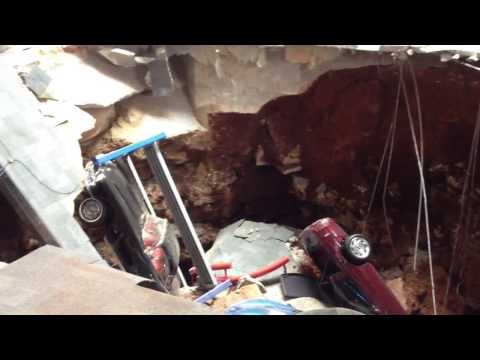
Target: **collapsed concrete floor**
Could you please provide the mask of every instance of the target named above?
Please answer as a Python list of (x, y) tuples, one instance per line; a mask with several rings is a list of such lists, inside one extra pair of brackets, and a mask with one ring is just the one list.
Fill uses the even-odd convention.
[[(333, 216), (350, 233), (361, 232), (370, 197), (394, 111), (399, 72), (398, 66), (382, 66), (330, 72), (322, 76), (304, 93), (275, 99), (266, 104), (256, 114), (216, 113), (209, 116), (209, 131), (183, 135), (164, 142), (161, 147), (206, 250), (211, 246), (220, 228), (242, 218), (302, 228), (322, 217)], [(438, 299), (443, 299), (456, 227), (459, 220), (459, 199), (464, 179), (480, 95), (480, 75), (476, 71), (455, 64), (439, 67), (416, 68), (415, 73), (420, 93), (424, 127), (425, 173), (429, 203), (434, 271), (439, 313), (463, 313), (472, 311), (480, 301), (479, 284), (475, 276), (480, 260), (478, 242), (478, 219), (474, 217), (472, 234), (466, 256), (463, 282), (455, 284), (445, 308)], [(376, 198), (366, 229), (374, 248), (373, 262), (412, 313), (432, 314), (432, 305), (425, 236), (420, 237), (419, 267), (416, 273), (412, 269), (413, 248), (415, 241), (419, 179), (404, 99), (399, 102), (397, 137), (392, 157), (390, 179), (387, 189), (388, 211), (394, 249), (389, 242), (380, 196)], [(157, 213), (172, 220), (159, 189), (141, 156), (136, 156), (135, 161)], [(110, 151), (124, 144), (110, 142), (107, 135), (85, 152), (85, 160), (94, 154)], [(414, 109), (415, 97), (411, 79), (406, 78), (410, 105)], [(185, 269), (191, 266), (185, 254), (183, 265)], [(478, 204), (478, 188), (474, 196), (474, 209)]]
[[(409, 124), (408, 108), (404, 96), (399, 97), (396, 136), (391, 159), (388, 186), (384, 189), (385, 175), (379, 178), (377, 195), (366, 223), (366, 215), (396, 106), (400, 67), (395, 64), (330, 71), (320, 76), (303, 93), (278, 97), (264, 104), (257, 113), (208, 112), (207, 132), (200, 130), (171, 138), (161, 143), (161, 147), (205, 250), (211, 247), (220, 229), (240, 219), (281, 224), (301, 229), (320, 218), (333, 216), (348, 233), (366, 232), (374, 247), (372, 262), (380, 271), (391, 288), (412, 314), (429, 314), (433, 313), (425, 229), (423, 225), (419, 245), (417, 272), (412, 271), (417, 215), (419, 176)], [(434, 276), (439, 314), (459, 314), (476, 312), (480, 305), (480, 283), (475, 275), (480, 266), (479, 223), (477, 214), (479, 191), (477, 181), (470, 197), (472, 213), (470, 237), (462, 246), (459, 276), (454, 277), (447, 304), (443, 304), (443, 300), (456, 232), (460, 221), (460, 198), (465, 179), (480, 98), (480, 72), (459, 64), (426, 61), (413, 59), (414, 79), (404, 65), (405, 90), (412, 115), (417, 125), (418, 117), (414, 78), (418, 84), (424, 135), (425, 177), (430, 217)], [(161, 193), (142, 154), (138, 153), (133, 157), (157, 214), (172, 220)], [(83, 154), (85, 163), (94, 155), (111, 151), (127, 144), (106, 131), (99, 140), (84, 143)], [(27, 227), (23, 234), (11, 233), (12, 243), (18, 257), (39, 245), (38, 237)], [(118, 265), (109, 249), (103, 241), (104, 228), (85, 228), (97, 249), (113, 266)], [(192, 265), (185, 250), (182, 254), (182, 267), (185, 271)], [(387, 221), (382, 202), (382, 191), (386, 194)], [(85, 197), (84, 193), (77, 198), (78, 203)]]

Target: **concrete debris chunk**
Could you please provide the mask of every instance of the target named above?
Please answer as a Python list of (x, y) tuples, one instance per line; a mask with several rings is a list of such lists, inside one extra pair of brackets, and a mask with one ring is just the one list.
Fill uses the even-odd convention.
[(215, 310), (224, 310), (230, 306), (238, 303), (245, 300), (263, 298), (264, 296), (260, 287), (256, 284), (249, 284), (236, 289), (231, 289), (222, 296), (218, 296), (216, 300), (212, 304), (211, 308)]
[(407, 295), (404, 287), (404, 283), (403, 279), (401, 277), (391, 280), (386, 280), (385, 282), (388, 287), (389, 287), (396, 297), (404, 309), (407, 309)]
[(87, 146), (110, 128), (113, 122), (116, 117), (116, 112), (115, 107), (112, 105), (107, 107), (94, 109), (84, 108), (83, 110), (92, 116), (95, 120), (95, 126), (90, 130), (82, 134), (82, 138), (81, 141), (82, 145)]
[(168, 57), (165, 56), (163, 59), (157, 59), (148, 63), (147, 65), (148, 71), (145, 77), (146, 84), (152, 89), (153, 96), (166, 96), (170, 94), (174, 91), (176, 86), (175, 83), (174, 76), (170, 68)]
[(316, 310), (325, 309), (326, 307), (321, 301), (315, 298), (309, 297), (299, 297), (301, 298), (290, 299), (292, 300), (288, 300), (285, 302), (291, 305), (298, 310), (303, 311), (309, 311)]
[(91, 130), (95, 127), (95, 118), (87, 112), (84, 111), (76, 106), (62, 101), (48, 100), (40, 103), (40, 110), (45, 117), (51, 120), (54, 127), (61, 127), (62, 130), (73, 138), (74, 142), (82, 139), (82, 134)]
[(297, 145), (284, 157), (281, 160), (281, 170), (284, 175), (287, 175), (292, 173), (301, 171), (302, 170), (301, 161), (301, 150), (300, 145)]
[(126, 100), (120, 104), (121, 114), (111, 130), (113, 140), (124, 140), (131, 143), (139, 141), (161, 132), (165, 132), (169, 138), (170, 137), (204, 129), (196, 120), (186, 97), (182, 90), (179, 89), (167, 97), (155, 97), (143, 95), (138, 95)]
[(293, 187), (295, 194), (299, 199), (304, 200), (306, 199), (308, 184), (309, 186), (309, 179), (294, 175), (293, 177), (292, 175), (292, 181)]
[(117, 48), (111, 49), (99, 49), (99, 53), (113, 64), (118, 66), (131, 67), (137, 66), (137, 62), (135, 60), (135, 52), (130, 51), (125, 49)]
[(125, 98), (140, 92), (146, 89), (146, 85), (141, 79), (141, 68), (127, 68), (115, 66), (101, 56), (93, 52), (81, 51), (69, 53), (63, 51), (39, 57), (36, 62), (25, 67), (21, 75), (28, 87), (41, 99), (53, 99), (68, 102), (75, 105), (93, 108), (106, 107)]
[[(228, 273), (234, 275), (243, 275), (267, 265), (277, 260), (283, 256), (289, 256), (289, 251), (287, 245), (288, 240), (294, 235), (297, 230), (291, 229), (275, 224), (270, 224), (258, 222), (254, 222), (242, 219), (226, 227), (220, 231), (214, 244), (211, 249), (207, 252), (207, 258), (210, 263), (223, 262), (232, 262), (232, 268)], [(277, 281), (284, 270), (278, 269), (273, 272), (257, 279), (266, 283)]]
[(262, 146), (258, 144), (257, 148), (255, 158), (256, 156), (256, 166), (266, 166), (271, 164), (266, 160), (265, 156), (265, 152)]

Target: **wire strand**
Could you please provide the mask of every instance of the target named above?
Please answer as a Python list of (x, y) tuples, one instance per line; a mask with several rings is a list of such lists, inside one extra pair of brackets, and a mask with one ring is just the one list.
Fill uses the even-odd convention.
[[(392, 250), (395, 259), (397, 255), (396, 249), (394, 244), (391, 230), (389, 220), (386, 203), (386, 196), (388, 184), (390, 176), (390, 171), (393, 152), (395, 140), (397, 125), (399, 104), (400, 96), (400, 88), (401, 83), (399, 80), (397, 91), (394, 115), (392, 123), (393, 128), (391, 137), (390, 142), (390, 149), (388, 158), (387, 163), (387, 167), (385, 176), (383, 192), (382, 197), (382, 202), (387, 232), (389, 240)], [(403, 64), (400, 65), (399, 79), (403, 78)]]
[(1, 170), (0, 177), (4, 176), (8, 167), (15, 163), (21, 164), (28, 173), (39, 183), (44, 187), (50, 191), (57, 194), (64, 195), (70, 195), (74, 193), (81, 188), (81, 184), (77, 185), (73, 190), (69, 191), (63, 191), (57, 190), (53, 188), (49, 185), (42, 181), (24, 162), (18, 159), (13, 158), (11, 152), (0, 138), (0, 143), (6, 151), (10, 159), (9, 159), (5, 165), (1, 165), (2, 169)]
[[(389, 148), (390, 140), (395, 129), (396, 120), (398, 116), (399, 101), (400, 95), (400, 84), (401, 75), (403, 71), (403, 67), (400, 63), (399, 68), (399, 79), (396, 96), (395, 103), (395, 108), (392, 122), (388, 131), (385, 145), (379, 167), (376, 177), (372, 193), (369, 202), (366, 215), (363, 222), (363, 227), (362, 231), (365, 233), (366, 228), (369, 216), (372, 208), (376, 193), (383, 166), (387, 152)], [(390, 158), (391, 160), (391, 153)]]
[[(412, 64), (410, 60), (407, 60), (409, 71), (413, 82), (417, 107), (417, 112), (419, 127), (419, 131), (420, 155), (420, 159), (423, 170), (424, 168), (424, 148), (423, 127), (422, 112), (419, 93), (417, 81), (414, 69)], [(420, 182), (419, 187), (419, 192), (417, 216), (417, 223), (415, 241), (414, 253), (413, 266), (413, 270), (416, 271), (417, 259), (419, 243), (419, 239), (421, 223), (422, 213), (422, 182)]]
[[(467, 205), (467, 199), (466, 195), (468, 190), (470, 190), (470, 200), (473, 193), (474, 181), (474, 177), (476, 165), (476, 154), (478, 147), (478, 143), (480, 131), (480, 104), (477, 115), (477, 116), (469, 157), (464, 183), (460, 200), (460, 212), (458, 228), (455, 235), (450, 264), (448, 273), (446, 289), (443, 301), (447, 304), (449, 292), (451, 286), (451, 282), (457, 260), (459, 244), (461, 237), (466, 238), (468, 233), (469, 223), (468, 219), (471, 217), (471, 206), (467, 211), (466, 222), (465, 219), (465, 209)], [(460, 249), (464, 247), (460, 245)], [(470, 180), (473, 176), (473, 181)]]
[(436, 302), (435, 285), (433, 269), (433, 265), (431, 249), (430, 232), (427, 199), (423, 169), (420, 157), (418, 145), (413, 122), (413, 118), (411, 112), (409, 101), (404, 79), (402, 76), (401, 82), (406, 105), (408, 118), (416, 156), (420, 179), (424, 202), (425, 218), (426, 231), (429, 266), (433, 308), (434, 315), (438, 314), (437, 313)]

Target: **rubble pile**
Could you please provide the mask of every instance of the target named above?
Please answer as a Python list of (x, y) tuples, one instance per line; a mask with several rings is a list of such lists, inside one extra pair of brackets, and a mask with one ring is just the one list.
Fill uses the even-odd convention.
[[(84, 165), (95, 155), (108, 152), (165, 130), (168, 137), (160, 146), (204, 248), (210, 249), (221, 234), (221, 229), (242, 219), (283, 225), (300, 229), (323, 217), (333, 217), (349, 233), (366, 232), (374, 247), (372, 261), (386, 279), (387, 284), (411, 313), (432, 313), (424, 231), (422, 226), (417, 272), (413, 272), (413, 263), (419, 182), (405, 102), (400, 99), (397, 132), (391, 164), (390, 180), (386, 189), (388, 220), (384, 215), (381, 196), (377, 194), (367, 222), (366, 214), (395, 107), (395, 95), (399, 80), (399, 66), (390, 55), (369, 53), (362, 55), (335, 48), (296, 47), (276, 48), (245, 46), (198, 47), (192, 46), (68, 46), (24, 49), (12, 48), (0, 54), (3, 60), (13, 65), (27, 86), (42, 103), (41, 111), (54, 127), (61, 129), (78, 146), (78, 163)], [(459, 202), (480, 96), (480, 72), (457, 63), (434, 60), (429, 56), (415, 56), (411, 58), (421, 101), (424, 139), (425, 171), (429, 204), (434, 270), (439, 300), (445, 291), (460, 206)], [(442, 305), (440, 313), (460, 313), (480, 307), (480, 285), (475, 273), (480, 268), (479, 221), (475, 214), (472, 220), (472, 234), (462, 254), (463, 276), (455, 280), (446, 306)], [(172, 222), (173, 218), (143, 154), (139, 152), (132, 156), (156, 213)], [(114, 266), (119, 265), (103, 241), (105, 228), (84, 228), (101, 254)], [(409, 103), (416, 104), (412, 78), (406, 77)], [(34, 234), (22, 236), (29, 239), (24, 249), (32, 249), (39, 245)], [(188, 269), (192, 264), (182, 247), (182, 269)], [(479, 205), (480, 187), (472, 199), (474, 214)], [(169, 224), (169, 230), (180, 237), (175, 225)], [(75, 201), (79, 203), (89, 194), (83, 193)], [(390, 239), (386, 221), (394, 231)], [(308, 273), (315, 274), (319, 270), (312, 266)], [(378, 184), (383, 187), (383, 175)]]
[[(256, 114), (216, 113), (209, 115), (209, 133), (199, 132), (180, 136), (161, 146), (194, 221), (209, 223), (219, 228), (243, 216), (253, 220), (276, 222), (301, 228), (321, 217), (332, 216), (350, 232), (362, 232), (365, 214), (394, 106), (394, 89), (398, 80), (398, 67), (384, 66), (331, 72), (321, 77), (303, 94), (281, 97), (268, 103)], [(457, 65), (449, 64), (417, 69), (416, 75), (422, 100), (424, 121), (426, 169), (432, 223), (434, 260), (444, 271), (448, 269), (454, 230), (457, 219), (458, 201), (464, 174), (461, 163), (466, 161), (480, 92), (480, 79), (476, 72)], [(418, 178), (405, 109), (401, 103), (398, 133), (392, 160), (388, 197), (390, 225), (396, 229), (392, 237), (398, 252), (396, 259), (392, 254), (379, 199), (375, 203), (366, 230), (375, 244), (374, 263), (386, 270), (411, 258), (415, 235), (416, 207)], [(161, 201), (161, 194), (153, 187), (150, 191), (157, 210), (168, 212)], [(474, 264), (476, 254), (472, 251), (467, 264)], [(401, 282), (411, 278), (404, 274)], [(455, 146), (456, 151), (448, 151)]]

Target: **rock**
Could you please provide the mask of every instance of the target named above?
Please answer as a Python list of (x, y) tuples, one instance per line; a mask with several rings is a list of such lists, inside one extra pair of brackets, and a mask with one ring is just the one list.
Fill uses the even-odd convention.
[(255, 157), (256, 166), (266, 166), (271, 165), (265, 158), (265, 153), (263, 147), (260, 145), (258, 145)]
[(302, 200), (306, 200), (307, 190), (309, 184), (309, 180), (305, 178), (298, 176), (292, 176), (292, 181), (294, 192), (297, 197)]
[(263, 298), (264, 296), (261, 290), (258, 285), (254, 284), (249, 284), (251, 285), (246, 285), (238, 289), (230, 290), (223, 296), (219, 296), (213, 303), (211, 307), (217, 310), (224, 310), (230, 306), (240, 302), (244, 300), (260, 298)]
[(284, 302), (284, 297), (282, 292), (281, 285), (280, 283), (274, 283), (276, 284), (271, 284), (267, 286), (264, 287), (266, 287), (266, 291), (265, 298), (275, 301), (282, 302)]
[(39, 57), (36, 62), (25, 67), (21, 75), (28, 87), (41, 99), (53, 99), (67, 102), (75, 105), (93, 108), (106, 107), (120, 100), (140, 92), (146, 89), (146, 84), (139, 79), (142, 70), (138, 68), (126, 68), (115, 66), (96, 53), (81, 50), (77, 52), (69, 53), (60, 51)]
[(191, 132), (204, 129), (196, 120), (192, 112), (184, 93), (180, 89), (169, 96), (157, 97), (142, 95), (138, 95), (126, 100), (120, 104), (121, 111), (116, 123), (112, 126), (111, 133), (113, 140), (123, 140), (131, 143), (139, 141), (164, 131), (168, 137), (172, 137)]
[(4, 262), (0, 262), (0, 269), (1, 269), (7, 266), (8, 264)]
[(194, 227), (197, 234), (201, 242), (204, 247), (208, 247), (211, 246), (214, 242), (218, 233), (218, 229), (211, 225), (207, 223), (194, 223)]
[(401, 277), (402, 273), (401, 269), (397, 266), (394, 267), (382, 272), (382, 277), (386, 280), (393, 280)]
[(407, 309), (407, 295), (404, 288), (404, 283), (403, 279), (401, 277), (391, 280), (386, 280), (385, 282), (386, 284), (394, 294), (404, 309)]
[(281, 160), (281, 169), (280, 169), (284, 175), (290, 174), (291, 173), (298, 172), (302, 170), (301, 161), (301, 150), (300, 145), (297, 145), (284, 157)]
[(310, 311), (314, 310), (325, 309), (326, 307), (322, 302), (315, 298), (307, 297), (300, 297), (302, 298), (297, 298), (286, 301), (287, 303), (291, 305), (298, 310), (303, 311)]
[(122, 267), (120, 260), (118, 258), (114, 252), (111, 246), (109, 245), (104, 241), (99, 241), (94, 244), (94, 245), (96, 249), (105, 261), (112, 267), (121, 269)]

